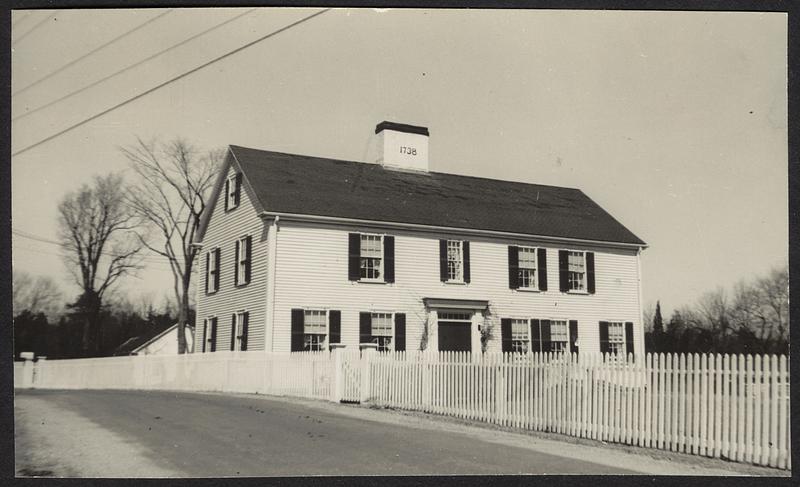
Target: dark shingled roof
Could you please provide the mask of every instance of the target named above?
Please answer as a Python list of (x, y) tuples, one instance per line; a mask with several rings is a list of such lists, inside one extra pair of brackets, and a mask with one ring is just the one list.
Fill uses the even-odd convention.
[(575, 189), (432, 172), (416, 172), (387, 169), (380, 165), (282, 153), (231, 146), (231, 151), (264, 209), (268, 211), (484, 230), (644, 245), (642, 241), (582, 192)]

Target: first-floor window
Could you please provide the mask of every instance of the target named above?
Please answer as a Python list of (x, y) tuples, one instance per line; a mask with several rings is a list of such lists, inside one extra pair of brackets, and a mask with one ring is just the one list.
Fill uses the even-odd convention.
[(202, 352), (215, 352), (216, 341), (217, 321), (217, 317), (210, 317), (204, 320), (203, 341)]
[(625, 333), (624, 324), (621, 322), (609, 322), (608, 326), (609, 346), (609, 353), (612, 355), (625, 356), (626, 352), (625, 341)]
[(568, 326), (566, 320), (552, 320), (550, 323), (550, 351), (558, 353), (569, 352), (568, 339)]
[(377, 349), (379, 352), (383, 352), (392, 350), (391, 343), (392, 345), (393, 329), (393, 313), (372, 313), (371, 318), (371, 332), (373, 339), (377, 344)]
[(514, 319), (511, 323), (511, 352), (527, 353), (529, 351), (530, 339), (530, 326), (528, 320)]
[(304, 310), (304, 351), (322, 351), (327, 349), (327, 312), (324, 310)]

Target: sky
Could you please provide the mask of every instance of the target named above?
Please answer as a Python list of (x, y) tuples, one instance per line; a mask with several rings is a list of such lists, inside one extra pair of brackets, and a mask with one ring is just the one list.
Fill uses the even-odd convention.
[[(12, 119), (226, 21), (233, 21), (66, 100), (12, 122), (12, 162), (12, 228), (50, 241), (57, 238), (57, 202), (96, 174), (129, 170), (119, 148), (143, 139), (181, 137), (206, 150), (233, 145), (358, 161), (374, 161), (376, 153), (375, 125), (384, 120), (427, 126), (430, 131), (430, 167), (432, 171), (579, 188), (650, 245), (642, 254), (642, 291), (645, 305), (660, 301), (665, 314), (720, 286), (729, 289), (737, 280), (753, 278), (788, 262), (787, 15), (779, 13), (494, 10), (334, 9), (286, 30), (35, 147), (27, 147), (206, 62), (320, 10), (283, 8), (217, 9), (128, 9), (12, 12)], [(13, 269), (55, 278), (69, 297), (79, 293), (52, 244), (13, 235)], [(172, 278), (165, 263), (151, 255), (146, 269), (120, 283), (119, 295), (160, 297), (170, 294)]]

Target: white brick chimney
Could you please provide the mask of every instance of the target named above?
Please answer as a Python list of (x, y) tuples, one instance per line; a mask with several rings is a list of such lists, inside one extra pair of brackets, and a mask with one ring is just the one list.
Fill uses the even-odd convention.
[(377, 162), (387, 167), (420, 171), (428, 171), (428, 147), (429, 133), (428, 128), (417, 126), (384, 121), (376, 126), (375, 132), (378, 136), (378, 157)]

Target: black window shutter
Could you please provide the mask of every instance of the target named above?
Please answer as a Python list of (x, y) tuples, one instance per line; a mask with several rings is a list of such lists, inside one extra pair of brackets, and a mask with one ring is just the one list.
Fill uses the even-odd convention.
[(509, 281), (509, 289), (517, 289), (519, 286), (519, 263), (518, 246), (508, 246), (508, 259)]
[(463, 241), (463, 279), (465, 283), (469, 283), (471, 278), (470, 273), (471, 273), (470, 254), (470, 241)]
[(578, 324), (577, 320), (569, 320), (569, 338), (571, 345), (571, 352), (578, 354), (577, 353), (579, 352), (577, 343), (578, 337)]
[(512, 320), (508, 318), (501, 318), (501, 334), (502, 352), (506, 353), (512, 351), (512, 341), (511, 337), (512, 333), (511, 327)]
[(440, 239), (439, 242), (440, 280), (445, 283), (448, 279), (447, 258), (447, 239)]
[(237, 285), (239, 284), (239, 262), (241, 258), (241, 253), (243, 250), (240, 244), (240, 240), (237, 239), (235, 243), (235, 248), (234, 271), (234, 284)]
[(236, 180), (235, 185), (236, 183), (235, 192), (235, 205), (238, 206), (240, 202), (241, 189), (242, 185), (242, 173), (237, 173), (236, 176)]
[(208, 339), (208, 321), (207, 319), (203, 321), (203, 332), (202, 337), (201, 352), (204, 353), (206, 352), (206, 343)]
[(552, 351), (551, 332), (551, 324), (550, 320), (541, 320), (540, 324), (541, 336), (541, 341), (542, 351), (547, 352)]
[(599, 321), (599, 329), (600, 351), (602, 354), (609, 353), (610, 349), (609, 344), (609, 323), (606, 321)]
[(548, 287), (547, 276), (547, 269), (546, 248), (537, 248), (537, 264), (538, 282), (539, 290), (543, 291), (547, 291)]
[(291, 309), (291, 351), (293, 352), (302, 351), (304, 346), (304, 309)]
[(633, 326), (633, 322), (625, 322), (625, 338), (626, 342), (627, 354), (635, 354), (634, 341)]
[(359, 233), (350, 233), (349, 236), (348, 265), (348, 279), (351, 281), (358, 281), (360, 278), (360, 249), (361, 237)]
[(231, 326), (231, 333), (230, 350), (233, 351), (235, 350), (236, 334), (236, 328), (237, 316), (235, 313), (232, 315)]
[(569, 270), (568, 257), (568, 250), (559, 250), (559, 286), (561, 292), (569, 292), (568, 268)]
[(384, 236), (383, 240), (384, 250), (384, 282), (391, 283), (395, 282), (395, 241), (394, 236)]
[(359, 322), (360, 334), (359, 343), (369, 343), (372, 341), (371, 328), (371, 312), (360, 312), (359, 317)]
[(249, 313), (245, 312), (243, 315), (242, 329), (241, 348), (242, 351), (246, 351), (248, 344), (248, 333), (249, 317)]
[(532, 319), (530, 324), (531, 336), (531, 351), (535, 353), (542, 352), (541, 332), (540, 327), (540, 319)]
[(330, 336), (329, 340), (329, 344), (337, 344), (341, 342), (341, 311), (337, 310), (330, 310), (328, 314), (329, 326), (329, 332)]
[(229, 211), (229, 206), (230, 184), (230, 179), (226, 179), (225, 185), (224, 206), (225, 211)]
[(209, 282), (210, 268), (209, 270), (210, 262), (210, 252), (206, 252), (206, 263), (205, 284), (205, 292), (208, 293), (209, 291)]
[(220, 278), (220, 268), (221, 252), (220, 248), (214, 249), (215, 255), (215, 262), (214, 285), (214, 291), (219, 290)]
[(406, 315), (403, 313), (396, 313), (394, 317), (394, 321), (395, 335), (394, 337), (395, 347), (394, 346), (395, 351), (406, 351)]
[(217, 318), (213, 318), (211, 321), (211, 337), (210, 352), (215, 352), (216, 350), (217, 328)]
[(246, 238), (246, 243), (245, 248), (246, 254), (246, 260), (244, 282), (249, 284), (251, 277), (252, 251), (252, 238), (249, 234)]
[(595, 293), (595, 277), (594, 252), (586, 252), (586, 261), (587, 283), (587, 289), (588, 293), (593, 294)]

